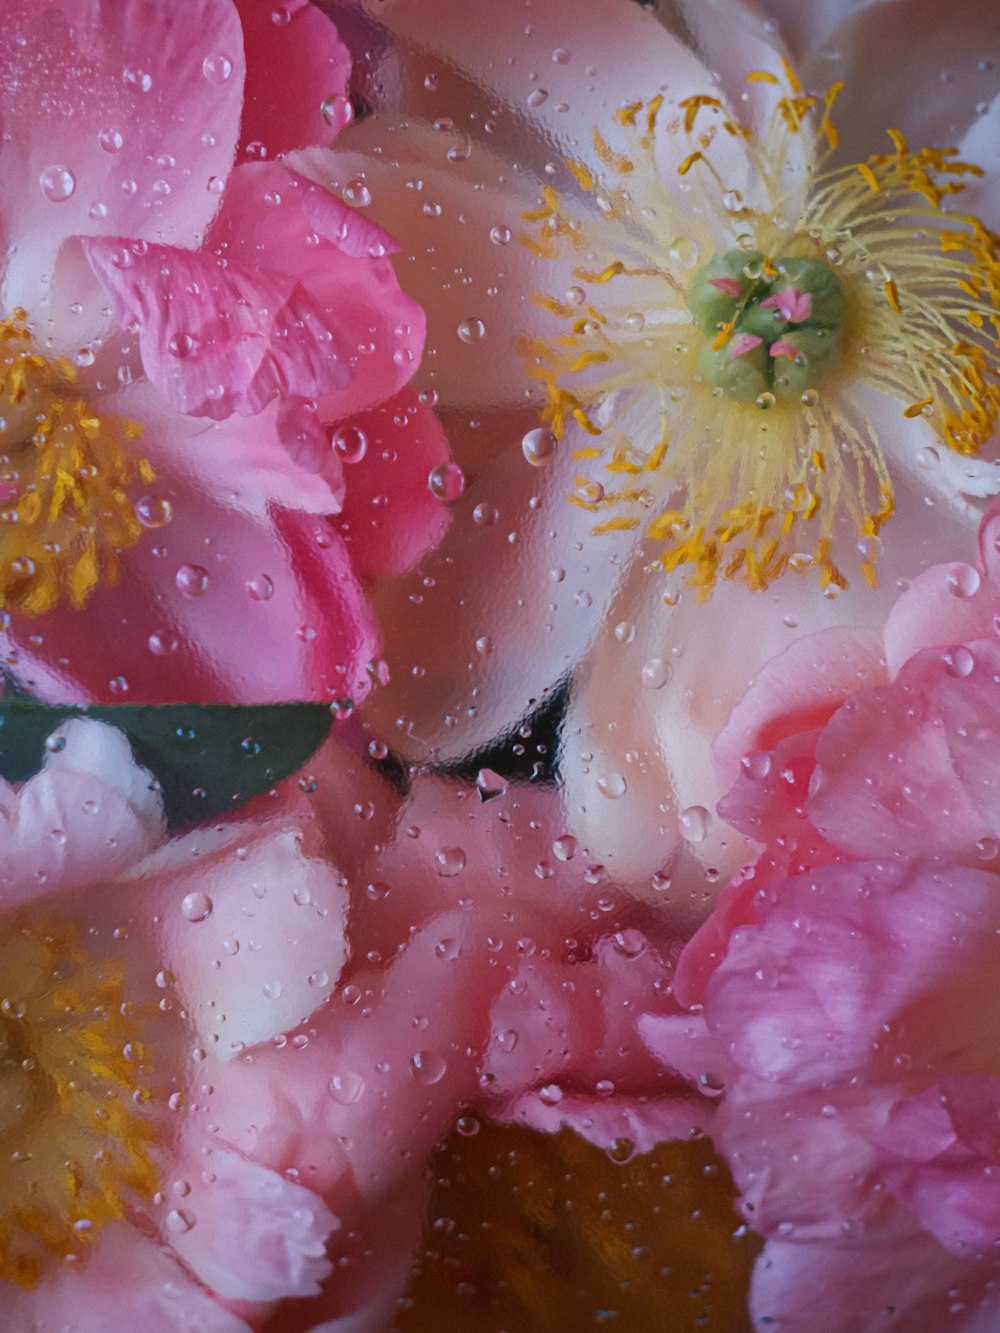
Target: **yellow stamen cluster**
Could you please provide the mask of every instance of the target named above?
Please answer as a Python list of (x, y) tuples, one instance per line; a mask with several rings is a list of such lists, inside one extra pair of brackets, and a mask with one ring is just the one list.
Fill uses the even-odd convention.
[(0, 1150), (0, 1278), (30, 1291), (52, 1265), (79, 1260), (102, 1227), (125, 1216), (135, 1199), (150, 1200), (158, 1187), (151, 1151), (155, 1131), (143, 1107), (150, 1101), (148, 1056), (139, 1039), (141, 1031), (163, 1016), (153, 1003), (137, 1004), (127, 999), (123, 958), (96, 959), (67, 923), (32, 921), (28, 915), (7, 920), (0, 950)]
[[(575, 210), (553, 186), (545, 186), (544, 207), (528, 216), (537, 229), (523, 240), (541, 258), (563, 257), (567, 245), (581, 257), (570, 293), (535, 298), (563, 327), (551, 337), (522, 340), (529, 371), (545, 392), (544, 418), (558, 440), (574, 425), (590, 438), (574, 455), (599, 472), (582, 471), (571, 500), (598, 517), (595, 533), (640, 526), (661, 548), (659, 563), (666, 570), (686, 568), (689, 583), (707, 596), (722, 576), (762, 590), (787, 570), (817, 570), (824, 589), (848, 584), (833, 555), (845, 514), (856, 533), (862, 575), (874, 584), (880, 530), (893, 513), (893, 488), (879, 435), (856, 390), (867, 386), (890, 394), (903, 404), (900, 423), (922, 416), (953, 451), (974, 454), (992, 437), (1000, 412), (1000, 241), (973, 216), (944, 207), (980, 169), (959, 160), (955, 149), (910, 148), (897, 130), (888, 131), (893, 150), (841, 167), (828, 162), (840, 139), (831, 114), (842, 84), (811, 97), (787, 65), (782, 76), (757, 70), (748, 79), (775, 88), (774, 109), (763, 133), (740, 123), (719, 97), (704, 92), (685, 99), (669, 117), (662, 96), (617, 111), (615, 148), (594, 132), (595, 165), (567, 162), (570, 177), (597, 209)], [(819, 261), (835, 270), (847, 304), (836, 367), (815, 387), (738, 401), (704, 374), (699, 360), (706, 338), (692, 322), (688, 296), (697, 269), (714, 256), (740, 250), (763, 256), (763, 278), (774, 280), (781, 260)], [(708, 341), (716, 355), (741, 355), (731, 320)], [(743, 165), (742, 189), (726, 182), (734, 157)], [(664, 179), (664, 159), (676, 146), (675, 180)], [(623, 490), (616, 479), (623, 472), (637, 481)], [(774, 375), (788, 375), (787, 362), (774, 361)]]
[(130, 443), (141, 432), (138, 423), (98, 414), (76, 390), (76, 368), (63, 359), (54, 364), (38, 352), (27, 326), (25, 311), (0, 321), (0, 608), (38, 616), (66, 599), (75, 608), (83, 607), (100, 579), (114, 584), (119, 576), (119, 553), (137, 543), (142, 531), (130, 493), (138, 481), (149, 483), (155, 474), (147, 460), (136, 457)]

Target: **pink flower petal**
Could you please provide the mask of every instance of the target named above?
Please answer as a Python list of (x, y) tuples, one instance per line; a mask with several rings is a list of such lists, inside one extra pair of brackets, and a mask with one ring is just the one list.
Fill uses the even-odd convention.
[[(193, 0), (180, 11), (167, 0), (96, 0), (92, 5), (72, 0), (57, 8), (17, 2), (5, 6), (6, 41), (0, 58), (0, 115), (5, 131), (0, 157), (4, 183), (4, 230), (11, 249), (2, 288), (4, 309), (23, 304), (36, 317), (45, 291), (41, 278), (52, 271), (58, 247), (68, 235), (125, 235), (163, 244), (195, 245), (218, 206), (208, 182), (227, 175), (237, 138), (244, 77), (242, 37), (235, 8), (225, 0)], [(229, 73), (221, 81), (205, 74), (207, 60)]]
[(185, 1197), (185, 1206), (196, 1221), (188, 1231), (169, 1233), (169, 1240), (187, 1266), (213, 1290), (230, 1300), (267, 1302), (317, 1294), (332, 1268), (326, 1256), (326, 1239), (340, 1224), (321, 1198), (308, 1189), (236, 1153), (217, 1148), (191, 1165), (191, 1193)]
[[(234, 828), (225, 845), (212, 855), (192, 856), (204, 841), (202, 833), (172, 843), (171, 863), (158, 870), (159, 883), (153, 888), (161, 909), (164, 960), (178, 977), (192, 1021), (202, 1040), (224, 1060), (299, 1025), (330, 996), (347, 956), (346, 925), (347, 893), (333, 864), (305, 853), (300, 829), (272, 824)], [(186, 866), (184, 877), (177, 877), (178, 864)]]
[(277, 395), (297, 394), (306, 397), (343, 388), (350, 381), (347, 346), (328, 325), (323, 311), (306, 288), (289, 276), (262, 268), (253, 271), (200, 253), (154, 245), (137, 254), (122, 237), (86, 240), (83, 247), (95, 272), (113, 302), (115, 317), (122, 327), (137, 323), (144, 368), (151, 381), (178, 411), (218, 419), (235, 412), (248, 416), (259, 412)]
[(29, 1330), (70, 1330), (74, 1333), (108, 1333), (111, 1329), (143, 1328), (160, 1333), (248, 1333), (252, 1327), (212, 1298), (163, 1248), (124, 1224), (113, 1224), (100, 1233), (80, 1270), (63, 1269), (24, 1300), (24, 1322), (13, 1311), (8, 1286), (3, 1297), (5, 1317), (14, 1319), (8, 1327)]
[(350, 113), (346, 95), (352, 60), (329, 17), (307, 0), (292, 0), (277, 8), (271, 0), (237, 0), (247, 60), (247, 76), (241, 132), (240, 156), (246, 154), (249, 145), (262, 145), (271, 159), (298, 147), (329, 140), (348, 120)]
[(344, 463), (346, 484), (344, 504), (336, 524), (359, 574), (402, 574), (412, 567), (426, 551), (438, 545), (447, 528), (450, 515), (442, 500), (431, 491), (428, 478), (433, 469), (448, 460), (448, 441), (432, 409), (420, 403), (415, 392), (406, 390), (387, 403), (351, 418), (333, 431), (334, 454), (341, 439), (346, 457), (357, 451), (355, 431), (364, 437), (364, 455), (356, 463)]
[[(1000, 731), (1000, 700), (997, 683), (1000, 666), (1000, 645), (994, 640), (975, 640), (953, 652), (952, 659), (961, 675), (947, 670), (940, 681), (941, 709), (949, 756), (955, 773), (993, 835), (1000, 834), (1000, 755), (996, 742)], [(953, 845), (956, 858), (967, 850), (956, 836)]]
[(729, 349), (729, 359), (735, 359), (746, 354), (762, 344), (763, 340), (760, 336), (746, 333), (741, 333), (732, 339)]

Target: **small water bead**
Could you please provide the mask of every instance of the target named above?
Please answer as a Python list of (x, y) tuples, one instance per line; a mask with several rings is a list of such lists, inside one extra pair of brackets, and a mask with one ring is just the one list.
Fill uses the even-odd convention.
[(641, 673), (643, 684), (649, 689), (661, 689), (670, 679), (673, 672), (672, 666), (660, 658), (652, 658), (643, 665)]
[(193, 335), (182, 331), (171, 336), (167, 343), (167, 349), (171, 355), (180, 360), (187, 359), (195, 353), (198, 347), (198, 341)]
[(58, 203), (68, 200), (74, 193), (76, 186), (76, 177), (68, 166), (61, 164), (55, 164), (43, 169), (39, 176), (39, 187), (42, 194), (49, 202)]
[(957, 678), (964, 678), (971, 674), (975, 666), (975, 659), (971, 651), (962, 645), (944, 654), (944, 659), (948, 673)]
[(711, 813), (704, 807), (695, 805), (685, 809), (681, 813), (679, 822), (681, 835), (687, 842), (694, 844), (701, 843), (707, 837), (711, 823)]
[(700, 257), (700, 251), (698, 246), (693, 240), (686, 238), (678, 238), (670, 245), (668, 252), (670, 259), (679, 267), (683, 269), (691, 269), (697, 264)]
[(186, 564), (179, 568), (174, 579), (178, 589), (183, 595), (194, 598), (205, 594), (210, 579), (207, 572), (202, 566)]
[(619, 623), (615, 626), (614, 633), (615, 639), (620, 643), (625, 644), (629, 644), (634, 641), (636, 634), (635, 626), (630, 622), (624, 621)]
[(367, 207), (371, 202), (372, 196), (370, 190), (364, 181), (356, 177), (345, 185), (342, 192), (344, 201), (352, 207)]
[(626, 793), (627, 785), (625, 777), (616, 770), (602, 775), (597, 778), (597, 786), (602, 795), (611, 800), (618, 799)]
[(342, 1105), (354, 1105), (361, 1097), (365, 1089), (365, 1079), (359, 1073), (352, 1071), (345, 1071), (331, 1076), (328, 1083), (328, 1090), (335, 1101)]
[(362, 461), (366, 455), (368, 444), (367, 436), (359, 427), (352, 425), (343, 425), (334, 429), (331, 436), (331, 445), (338, 458), (345, 464), (353, 465)]
[(499, 516), (498, 512), (494, 506), (484, 503), (477, 504), (473, 511), (473, 519), (477, 526), (484, 527), (488, 527), (492, 526), (496, 523)]
[(442, 878), (452, 878), (458, 876), (465, 869), (467, 861), (465, 850), (460, 847), (445, 847), (438, 849), (435, 855), (435, 860), (438, 873)]
[(118, 153), (124, 145), (124, 138), (118, 130), (111, 127), (104, 127), (98, 133), (98, 144), (106, 153)]
[(493, 244), (500, 246), (504, 246), (508, 244), (511, 239), (512, 235), (511, 229), (506, 226), (494, 226), (490, 232), (490, 238)]
[(438, 466), (431, 470), (428, 476), (428, 485), (433, 494), (446, 503), (453, 503), (460, 499), (465, 489), (465, 474), (458, 464), (450, 462)]
[(544, 1104), (553, 1106), (559, 1104), (563, 1099), (564, 1095), (563, 1091), (558, 1085), (553, 1083), (541, 1087), (538, 1094), (540, 1099)]
[(557, 445), (556, 439), (552, 431), (546, 427), (539, 427), (529, 431), (522, 437), (522, 452), (527, 462), (537, 467), (544, 466), (550, 462), (555, 453)]
[(542, 88), (536, 88), (527, 97), (527, 105), (533, 109), (541, 107), (548, 99), (548, 91)]
[(229, 57), (223, 54), (211, 54), (204, 57), (202, 64), (202, 73), (206, 80), (215, 85), (221, 85), (228, 81), (233, 71), (233, 65)]
[(262, 602), (270, 600), (274, 593), (274, 583), (267, 575), (258, 575), (247, 582), (247, 590), (249, 595), (253, 600)]
[(354, 108), (350, 98), (338, 93), (325, 98), (321, 104), (321, 113), (325, 122), (336, 131), (343, 129), (350, 125), (354, 119)]
[(552, 845), (553, 854), (559, 861), (568, 862), (576, 855), (578, 848), (578, 842), (576, 838), (568, 833), (555, 839)]
[(642, 955), (646, 951), (647, 941), (645, 936), (641, 931), (631, 928), (627, 928), (616, 933), (613, 937), (613, 947), (615, 952), (628, 959), (633, 959)]
[(470, 317), (459, 324), (457, 329), (458, 337), (466, 344), (473, 345), (482, 341), (486, 335), (486, 326), (483, 320), (477, 317)]
[(173, 1209), (166, 1215), (166, 1225), (168, 1230), (175, 1234), (181, 1234), (191, 1231), (196, 1224), (196, 1217), (190, 1210), (182, 1209)]
[(144, 496), (138, 500), (135, 506), (135, 514), (140, 524), (147, 529), (158, 529), (169, 523), (173, 517), (173, 509), (170, 501), (162, 497)]
[(194, 891), (183, 898), (181, 905), (181, 911), (184, 918), (189, 922), (196, 923), (206, 920), (212, 913), (213, 905), (211, 898), (201, 891)]
[(769, 391), (765, 391), (756, 397), (755, 404), (760, 410), (768, 410), (774, 407), (777, 401), (775, 395)]
[(443, 1057), (436, 1053), (427, 1051), (418, 1051), (410, 1058), (410, 1072), (413, 1080), (423, 1085), (431, 1086), (440, 1082), (447, 1071), (447, 1064)]
[(168, 629), (161, 628), (156, 630), (149, 635), (147, 642), (149, 650), (153, 655), (164, 657), (173, 654), (179, 646), (179, 642), (175, 635)]
[(974, 596), (978, 591), (981, 585), (981, 578), (978, 572), (973, 566), (966, 564), (955, 564), (949, 572), (947, 583), (948, 589), (955, 597), (963, 599)]

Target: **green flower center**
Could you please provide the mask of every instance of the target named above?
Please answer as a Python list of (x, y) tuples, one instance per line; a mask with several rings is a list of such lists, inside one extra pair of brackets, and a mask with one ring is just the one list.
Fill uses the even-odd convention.
[(765, 408), (773, 407), (777, 400), (815, 402), (815, 390), (837, 366), (846, 305), (842, 284), (829, 264), (814, 258), (795, 256), (771, 260), (758, 251), (733, 250), (715, 257), (695, 274), (687, 301), (694, 323), (709, 337), (700, 354), (700, 369), (711, 384), (727, 396)]

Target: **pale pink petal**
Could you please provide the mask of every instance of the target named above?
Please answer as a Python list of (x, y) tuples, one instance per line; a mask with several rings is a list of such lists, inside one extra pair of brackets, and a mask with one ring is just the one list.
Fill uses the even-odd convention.
[(236, 1153), (217, 1148), (199, 1157), (184, 1206), (195, 1220), (190, 1230), (169, 1233), (169, 1240), (187, 1266), (213, 1290), (229, 1300), (268, 1302), (317, 1294), (332, 1268), (326, 1256), (327, 1237), (341, 1225), (322, 1199), (308, 1189)]
[(915, 1226), (898, 1223), (894, 1227), (861, 1234), (834, 1244), (808, 1237), (769, 1240), (753, 1274), (749, 1305), (757, 1333), (773, 1330), (789, 1333), (814, 1326), (817, 1311), (823, 1311), (823, 1333), (883, 1333), (895, 1325), (911, 1333), (938, 1333), (950, 1325), (968, 1333), (993, 1333), (997, 1326), (1000, 1302), (991, 1282), (992, 1264), (958, 1263), (930, 1235)]
[[(975, 807), (993, 834), (1000, 834), (1000, 755), (996, 744), (1000, 728), (1000, 691), (997, 683), (1000, 670), (1000, 645), (994, 640), (974, 641), (954, 651), (952, 669), (941, 678), (941, 709), (949, 756), (955, 772)], [(958, 830), (954, 839), (954, 856), (959, 858), (965, 850)]]
[(164, 962), (176, 973), (191, 1019), (203, 1042), (224, 1059), (232, 1058), (246, 1048), (296, 1027), (329, 998), (346, 959), (347, 893), (333, 864), (306, 854), (299, 829), (263, 824), (259, 829), (249, 826), (240, 845), (188, 865), (186, 875), (178, 878), (175, 871), (151, 889), (161, 909)]
[(649, 1152), (659, 1144), (675, 1140), (690, 1141), (711, 1125), (712, 1109), (710, 1103), (674, 1096), (655, 1100), (633, 1095), (602, 1100), (599, 1096), (570, 1093), (553, 1100), (558, 1088), (545, 1088), (524, 1093), (495, 1113), (498, 1122), (522, 1125), (543, 1133), (556, 1133), (568, 1127), (603, 1151), (613, 1149), (623, 1141), (629, 1146), (626, 1151)]
[(783, 736), (811, 730), (824, 724), (850, 693), (885, 681), (882, 636), (878, 631), (835, 626), (796, 639), (767, 661), (734, 708), (726, 724), (713, 743), (713, 755), (723, 791), (738, 779), (743, 758), (773, 749)]
[[(900, 128), (912, 144), (945, 147), (959, 142), (976, 115), (976, 103), (992, 101), (1000, 86), (1000, 24), (992, 0), (959, 0), (944, 23), (937, 0), (892, 0), (859, 8), (827, 34), (826, 46), (840, 54), (834, 67), (819, 52), (806, 71), (824, 84), (842, 78), (850, 92), (837, 107), (842, 142), (839, 156), (845, 161), (864, 161), (870, 154), (890, 150), (885, 127)], [(928, 43), (933, 43), (934, 59), (930, 71), (927, 62)], [(890, 53), (892, 77), (886, 78), (886, 52)]]
[[(816, 828), (831, 844), (860, 856), (896, 855), (937, 857), (949, 861), (976, 857), (976, 848), (992, 831), (951, 764), (950, 738), (941, 722), (938, 692), (952, 669), (937, 651), (929, 651), (910, 660), (892, 685), (866, 690), (848, 699), (820, 736), (816, 750), (817, 768), (810, 788), (809, 815)], [(963, 668), (965, 649), (959, 649), (959, 670)]]
[(921, 1094), (900, 1100), (892, 1107), (885, 1127), (874, 1139), (879, 1177), (920, 1223), (952, 1254), (968, 1257), (986, 1257), (1000, 1239), (1000, 1081), (988, 1074), (961, 1073), (948, 1075)]
[(388, 402), (332, 427), (326, 452), (335, 458), (340, 448), (344, 456), (345, 498), (336, 524), (359, 575), (401, 574), (413, 567), (424, 553), (440, 544), (449, 523), (449, 510), (430, 485), (431, 472), (448, 461), (448, 441), (433, 410), (419, 401), (415, 391), (405, 390)]
[[(136, 1327), (158, 1333), (250, 1333), (251, 1326), (218, 1303), (162, 1248), (125, 1224), (114, 1224), (99, 1233), (91, 1252), (79, 1270), (66, 1269), (43, 1283), (22, 1307), (25, 1322), (8, 1322), (7, 1327), (23, 1333), (104, 1333)], [(6, 1292), (12, 1289), (5, 1283), (5, 1296), (0, 1299), (0, 1313), (9, 1314)]]
[(8, 908), (24, 901), (105, 880), (122, 872), (159, 842), (163, 835), (162, 801), (152, 789), (152, 776), (137, 766), (123, 732), (97, 722), (74, 719), (67, 722), (54, 734), (44, 767), (16, 793), (5, 787), (0, 815), (0, 898)]
[(915, 578), (900, 596), (888, 615), (884, 633), (886, 658), (890, 677), (896, 677), (906, 661), (922, 649), (936, 647), (947, 648), (992, 633), (992, 616), (1000, 590), (993, 579), (984, 579), (974, 565), (963, 562), (936, 564)]
[(241, 131), (241, 154), (251, 145), (259, 156), (261, 144), (271, 159), (298, 147), (329, 140), (350, 114), (344, 110), (352, 60), (332, 21), (308, 0), (293, 0), (277, 8), (271, 0), (237, 0), (247, 61), (247, 75)]
[(226, 0), (194, 0), (180, 11), (167, 0), (150, 4), (142, 0), (67, 0), (57, 8), (15, 2), (5, 7), (6, 40), (0, 60), (1, 116), (5, 131), (0, 161), (4, 182), (4, 229), (11, 245), (3, 288), (4, 308), (22, 304), (37, 318), (59, 246), (68, 235), (125, 235), (165, 244), (195, 245), (219, 204), (209, 181), (225, 178), (231, 164), (238, 131), (244, 72), (242, 35), (236, 9)]

